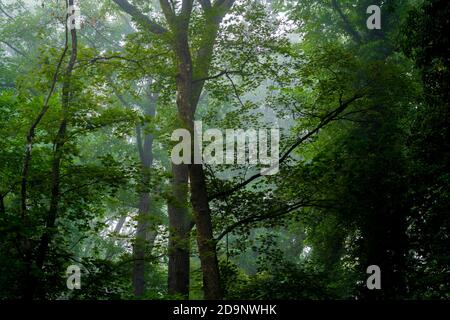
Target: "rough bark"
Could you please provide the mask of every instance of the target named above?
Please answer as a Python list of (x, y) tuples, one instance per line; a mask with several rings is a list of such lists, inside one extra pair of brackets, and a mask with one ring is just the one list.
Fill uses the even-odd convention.
[(216, 243), (213, 236), (213, 232), (211, 216), (211, 212), (208, 199), (204, 172), (202, 165), (189, 165), (189, 174), (191, 186), (191, 202), (193, 207), (197, 233), (197, 242), (201, 263), (201, 267), (203, 275), (203, 287), (205, 300), (215, 300), (223, 298), (220, 285), (220, 276), (216, 251)]
[(190, 255), (190, 232), (193, 226), (193, 222), (186, 207), (188, 182), (188, 170), (187, 165), (172, 165), (172, 171), (173, 177), (171, 182), (172, 186), (172, 198), (169, 202), (168, 206), (169, 224), (169, 246), (168, 283), (168, 293), (172, 295), (180, 295), (186, 299), (189, 297)]
[[(213, 238), (212, 227), (211, 212), (209, 206), (204, 172), (201, 164), (189, 164), (188, 169), (190, 181), (191, 201), (194, 213), (194, 218), (197, 230), (197, 242), (203, 276), (203, 287), (205, 299), (221, 299), (220, 278), (215, 243)], [(194, 114), (196, 105), (198, 101), (194, 101), (193, 96), (193, 69), (188, 40), (187, 29), (182, 29), (181, 25), (175, 28), (176, 38), (175, 49), (178, 60), (178, 72), (176, 81), (177, 87), (177, 102), (178, 112), (181, 119), (186, 128), (191, 132), (191, 137), (194, 137)], [(196, 148), (192, 143), (192, 149)]]
[[(223, 1), (224, 7), (215, 7), (211, 12), (208, 5), (203, 4), (207, 22), (205, 26), (202, 43), (196, 57), (195, 71), (191, 56), (188, 35), (189, 22), (192, 2), (188, 0), (183, 2), (183, 9), (179, 16), (174, 17), (174, 13), (167, 12), (167, 6), (163, 7), (166, 18), (170, 24), (175, 36), (174, 50), (177, 58), (177, 67), (178, 73), (176, 78), (177, 92), (177, 104), (179, 116), (185, 126), (191, 133), (192, 138), (194, 134), (194, 117), (199, 98), (205, 81), (194, 81), (194, 75), (199, 78), (203, 78), (208, 75), (212, 56), (213, 49), (220, 22), (233, 3), (233, 1)], [(191, 200), (197, 232), (197, 242), (202, 269), (204, 297), (209, 300), (221, 299), (222, 295), (220, 283), (220, 275), (216, 250), (216, 243), (213, 236), (213, 229), (206, 185), (205, 175), (202, 164), (194, 164), (192, 160), (188, 167), (190, 182)], [(192, 142), (192, 152), (196, 147)], [(161, 1), (162, 4), (167, 1)]]

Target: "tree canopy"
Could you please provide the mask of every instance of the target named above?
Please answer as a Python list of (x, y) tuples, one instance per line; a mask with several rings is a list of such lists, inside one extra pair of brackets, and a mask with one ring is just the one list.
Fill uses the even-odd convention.
[[(442, 0), (313, 0), (297, 1), (216, 0), (4, 1), (0, 1), (0, 299), (107, 299), (351, 299), (448, 299), (450, 294), (449, 259), (450, 168), (449, 43), (449, 2)], [(180, 131), (192, 138), (181, 156), (189, 161), (177, 164), (172, 158), (180, 137), (173, 134)], [(371, 4), (380, 9), (381, 28), (368, 28)], [(371, 265), (381, 270), (381, 288), (370, 288)], [(231, 150), (225, 132), (246, 133), (241, 146), (232, 139)], [(77, 284), (68, 269), (79, 268), (81, 276)], [(198, 140), (197, 124), (201, 123), (203, 142)]]

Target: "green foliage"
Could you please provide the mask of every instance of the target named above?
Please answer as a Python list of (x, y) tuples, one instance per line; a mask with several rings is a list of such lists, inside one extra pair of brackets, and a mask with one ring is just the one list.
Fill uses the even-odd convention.
[[(259, 166), (204, 166), (225, 299), (448, 299), (450, 290), (448, 246), (450, 201), (449, 78), (449, 2), (444, 0), (270, 1), (238, 1), (221, 24), (211, 59), (194, 60), (194, 84), (206, 81), (195, 116), (206, 128), (281, 128), (281, 154), (294, 145), (275, 176), (257, 177), (240, 189), (232, 189), (259, 171)], [(168, 295), (168, 205), (191, 207), (175, 197), (171, 185), (171, 133), (182, 125), (176, 106), (177, 61), (173, 49), (173, 34), (154, 35), (119, 10), (111, 1), (82, 1), (83, 27), (78, 32), (78, 58), (70, 78), (68, 107), (63, 109), (62, 90), (70, 49), (61, 61), (61, 68), (55, 77), (64, 47), (64, 1), (50, 1), (37, 5), (24, 1), (0, 3), (0, 236), (0, 299), (26, 298), (31, 282), (36, 279), (34, 297), (38, 299), (134, 299), (132, 280), (137, 221), (144, 210), (149, 228), (155, 235), (144, 252), (146, 285), (142, 299), (182, 299), (181, 295)], [(188, 32), (192, 55), (212, 34), (199, 2), (195, 1)], [(193, 230), (186, 242), (190, 243), (190, 299), (203, 298), (202, 274)], [(28, 176), (25, 211), (21, 206), (23, 171), (29, 130), (41, 111), (45, 111), (35, 130)], [(369, 291), (365, 286), (366, 268), (373, 264), (381, 266), (383, 291)], [(82, 268), (82, 290), (67, 290), (65, 268), (74, 263)], [(382, 30), (366, 29), (366, 7), (375, 4), (382, 8)], [(151, 1), (130, 1), (147, 16), (165, 24), (158, 6)], [(57, 151), (57, 138), (63, 115), (68, 122), (62, 148)], [(55, 224), (50, 223), (50, 203), (58, 194)], [(41, 267), (38, 262), (47, 234), (50, 242)], [(150, 197), (148, 208), (141, 205), (143, 194)], [(55, 176), (55, 160), (60, 153), (62, 158)], [(151, 166), (143, 164), (145, 156), (153, 158)], [(55, 178), (60, 184), (55, 194)]]

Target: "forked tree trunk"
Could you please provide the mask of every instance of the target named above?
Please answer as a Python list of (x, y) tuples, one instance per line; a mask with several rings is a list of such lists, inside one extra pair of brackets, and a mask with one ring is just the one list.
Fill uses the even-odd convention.
[[(191, 164), (188, 165), (188, 169), (190, 181), (191, 201), (193, 209), (197, 232), (197, 241), (203, 277), (203, 282), (204, 298), (210, 300), (221, 299), (222, 295), (220, 287), (220, 278), (216, 248), (213, 236), (211, 213), (208, 200), (205, 177), (202, 164), (193, 164), (195, 144), (191, 142), (192, 152)], [(177, 91), (177, 102), (178, 112), (181, 119), (186, 128), (190, 131), (192, 137), (194, 137), (194, 114), (198, 99), (194, 99), (193, 76), (193, 70), (191, 57), (189, 48), (187, 31), (178, 27), (176, 37), (176, 43), (175, 48), (178, 60)]]
[[(177, 104), (179, 118), (183, 121), (186, 128), (190, 130), (192, 137), (195, 110), (204, 84), (204, 80), (193, 81), (193, 67), (188, 38), (188, 32), (194, 0), (182, 0), (179, 15), (168, 0), (159, 0), (160, 5), (170, 29), (174, 36), (172, 46), (177, 59), (177, 75), (176, 79), (177, 91)], [(205, 299), (222, 299), (215, 243), (213, 239), (211, 213), (208, 202), (205, 178), (202, 165), (189, 165), (189, 176), (191, 180), (191, 200), (194, 211), (194, 217), (197, 227), (197, 239), (203, 275)], [(203, 78), (208, 76), (212, 58), (212, 54), (220, 23), (225, 15), (231, 8), (236, 0), (220, 0), (213, 3), (209, 1), (199, 1), (206, 19), (199, 46), (196, 52), (196, 77)], [(159, 35), (165, 34), (169, 31), (146, 16), (126, 0), (114, 0), (123, 10), (131, 15), (151, 33)]]

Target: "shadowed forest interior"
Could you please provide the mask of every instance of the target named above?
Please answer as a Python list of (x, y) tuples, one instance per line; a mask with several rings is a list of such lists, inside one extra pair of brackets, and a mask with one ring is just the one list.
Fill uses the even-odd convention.
[[(311, 300), (334, 299), (363, 300), (450, 299), (449, 238), (450, 188), (450, 154), (449, 57), (450, 3), (445, 0), (83, 0), (1, 0), (0, 5), (0, 299), (75, 300), (142, 299), (288, 299)], [(182, 139), (173, 132), (183, 132), (193, 138), (200, 122), (204, 141), (194, 141), (178, 155), (188, 160), (182, 163), (173, 160)], [(229, 129), (249, 133), (241, 150), (248, 161), (239, 162), (239, 145), (232, 140), (231, 159), (225, 134)], [(261, 145), (268, 155), (276, 155), (277, 172), (267, 174), (263, 171), (274, 164), (261, 156)], [(214, 160), (191, 164), (198, 147)], [(279, 141), (273, 134), (262, 140), (262, 132), (279, 132)], [(249, 134), (258, 131), (259, 143), (252, 143)], [(250, 154), (258, 146), (259, 154), (253, 163)], [(376, 265), (374, 276), (367, 270)], [(81, 276), (72, 279), (72, 270)]]

